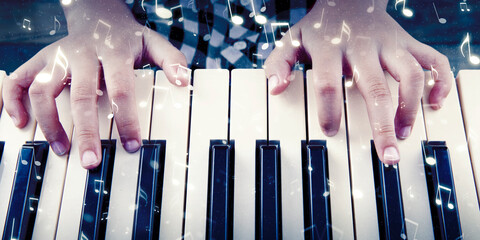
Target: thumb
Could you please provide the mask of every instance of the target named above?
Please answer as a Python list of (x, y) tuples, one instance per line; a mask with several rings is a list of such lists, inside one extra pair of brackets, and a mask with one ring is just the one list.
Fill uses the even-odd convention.
[(187, 86), (189, 83), (191, 75), (191, 70), (187, 68), (187, 64), (185, 56), (167, 40), (159, 34), (153, 31), (149, 31), (143, 35), (144, 43), (145, 54), (148, 60), (162, 68), (168, 80), (173, 84), (179, 86)]
[(289, 31), (291, 31), (291, 39), (289, 32), (285, 33), (284, 37), (280, 41), (276, 41), (275, 44), (276, 46), (267, 59), (265, 63), (265, 72), (271, 86), (271, 94), (275, 95), (279, 94), (284, 91), (289, 84), (292, 77), (291, 69), (295, 64), (297, 60), (297, 56), (302, 48), (300, 45), (301, 41), (300, 37), (299, 30), (293, 28)]

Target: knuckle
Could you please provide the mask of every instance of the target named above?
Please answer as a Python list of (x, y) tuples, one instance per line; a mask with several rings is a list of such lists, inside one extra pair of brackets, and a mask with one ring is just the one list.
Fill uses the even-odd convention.
[(335, 98), (339, 93), (339, 88), (337, 85), (337, 84), (331, 82), (315, 81), (315, 85), (314, 85), (318, 94), (321, 96), (329, 97), (331, 98)]
[(29, 93), (30, 98), (37, 99), (44, 98), (46, 94), (46, 89), (41, 85), (34, 82), (30, 87), (28, 90), (28, 95)]
[(383, 137), (395, 137), (395, 135), (394, 126), (391, 124), (378, 124), (374, 129), (376, 135)]
[(71, 92), (71, 97), (72, 107), (75, 105), (79, 105), (83, 103), (89, 103), (94, 101), (94, 95), (90, 92), (92, 91), (84, 87), (77, 87), (76, 89)]
[(115, 100), (117, 101), (121, 101), (127, 99), (132, 94), (129, 90), (128, 88), (117, 85), (117, 86), (112, 87), (109, 92), (110, 97)]
[(387, 90), (387, 86), (381, 81), (383, 80), (374, 80), (373, 82), (369, 84), (367, 91), (368, 97), (373, 98), (377, 100), (387, 99), (390, 98), (390, 94), (388, 88)]
[(77, 129), (76, 132), (78, 138), (80, 142), (84, 143), (85, 144), (89, 144), (93, 142), (93, 141), (96, 137), (97, 136), (95, 132), (90, 129), (86, 128), (84, 129)]
[(434, 65), (437, 66), (448, 66), (449, 64), (448, 58), (444, 55), (440, 53), (439, 53), (435, 56), (434, 61)]

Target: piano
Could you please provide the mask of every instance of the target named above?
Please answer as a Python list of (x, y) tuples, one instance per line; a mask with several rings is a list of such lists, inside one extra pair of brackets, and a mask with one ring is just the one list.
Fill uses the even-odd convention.
[[(423, 100), (410, 138), (399, 141), (401, 163), (391, 166), (381, 163), (376, 155), (364, 102), (354, 83), (344, 85), (345, 104), (339, 132), (335, 137), (326, 137), (318, 126), (311, 71), (297, 72), (286, 92), (276, 96), (268, 95), (268, 85), (263, 70), (236, 69), (232, 70), (213, 69), (193, 71), (192, 87), (179, 88), (169, 83), (162, 71), (137, 70), (135, 91), (143, 142), (141, 150), (130, 155), (123, 149), (113, 120), (117, 106), (111, 106), (106, 91), (99, 91), (98, 107), (103, 156), (102, 164), (96, 169), (86, 170), (81, 167), (74, 128), (70, 114), (68, 86), (57, 99), (60, 119), (71, 142), (71, 152), (65, 156), (54, 155), (33, 119), (22, 129), (16, 129), (4, 110), (0, 116), (0, 236), (4, 239), (295, 239), (476, 239), (480, 234), (480, 104), (480, 70), (461, 70), (442, 109), (434, 111)], [(398, 83), (386, 74), (394, 104), (398, 104)], [(426, 72), (425, 95), (429, 93), (434, 81), (430, 72)], [(0, 72), (0, 82), (7, 75)], [(351, 83), (351, 79), (345, 79), (343, 83)]]

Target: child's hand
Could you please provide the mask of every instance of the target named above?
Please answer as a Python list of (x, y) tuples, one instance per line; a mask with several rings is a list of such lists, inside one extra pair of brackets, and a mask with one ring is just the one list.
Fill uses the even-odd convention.
[[(110, 102), (114, 101), (119, 107), (115, 115), (115, 119), (123, 146), (129, 152), (137, 151), (141, 144), (139, 123), (137, 117), (134, 92), (134, 68), (148, 62), (162, 67), (170, 81), (178, 85), (187, 85), (189, 79), (180, 79), (181, 83), (175, 83), (176, 68), (173, 64), (186, 65), (186, 60), (182, 53), (156, 32), (148, 30), (136, 22), (123, 2), (115, 0), (84, 0), (65, 7), (69, 32), (68, 36), (46, 47), (19, 68), (6, 79), (3, 90), (6, 110), (18, 127), (24, 127), (28, 120), (28, 115), (22, 101), (23, 96), (28, 91), (34, 115), (47, 140), (56, 154), (63, 155), (69, 150), (69, 142), (66, 134), (59, 121), (55, 100), (66, 85), (63, 71), (58, 65), (52, 77), (48, 78), (54, 64), (59, 47), (70, 64), (66, 74), (71, 77), (71, 100), (72, 114), (83, 167), (88, 168), (97, 167), (102, 159), (98, 126), (97, 103), (97, 92), (100, 76), (104, 76)], [(111, 36), (111, 41), (106, 40), (107, 36)], [(98, 29), (94, 35), (98, 23)]]
[[(267, 60), (265, 67), (270, 83), (277, 86), (271, 90), (271, 94), (280, 94), (288, 85), (291, 68), (297, 59), (310, 58), (312, 62), (319, 122), (326, 135), (331, 136), (336, 134), (339, 127), (343, 104), (342, 93), (342, 70), (347, 75), (351, 75), (355, 68), (358, 73), (356, 84), (365, 100), (378, 155), (382, 161), (389, 164), (399, 162), (399, 157), (396, 137), (403, 139), (408, 137), (416, 116), (424, 85), (424, 74), (422, 68), (428, 69), (435, 68), (438, 72), (435, 79), (435, 85), (429, 97), (429, 101), (433, 108), (440, 108), (451, 87), (452, 81), (448, 59), (432, 48), (417, 41), (401, 28), (385, 11), (387, 2), (377, 3), (373, 11), (369, 8), (371, 1), (336, 1), (336, 7), (318, 2), (308, 14), (298, 23), (292, 27), (291, 32), (294, 40), (300, 41), (300, 47), (293, 46), (290, 41), (290, 37), (283, 37), (283, 47), (276, 47)], [(399, 107), (396, 111), (395, 118), (390, 93), (383, 72), (384, 68), (400, 83), (399, 92)], [(342, 25), (344, 31), (340, 40)]]

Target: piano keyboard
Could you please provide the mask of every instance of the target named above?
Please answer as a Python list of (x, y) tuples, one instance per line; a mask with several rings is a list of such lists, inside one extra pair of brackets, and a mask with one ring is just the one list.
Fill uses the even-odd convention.
[[(24, 129), (16, 129), (4, 110), (0, 116), (0, 236), (5, 239), (267, 239), (476, 239), (480, 234), (480, 193), (480, 97), (477, 93), (480, 88), (480, 71), (462, 70), (441, 110), (434, 111), (423, 101), (410, 137), (399, 141), (401, 162), (392, 166), (382, 164), (376, 155), (364, 102), (356, 86), (345, 86), (345, 106), (338, 134), (330, 138), (323, 134), (317, 121), (312, 72), (297, 72), (289, 87), (280, 95), (271, 97), (263, 70), (236, 69), (230, 72), (226, 70), (195, 70), (193, 76), (193, 89), (176, 87), (169, 83), (162, 71), (137, 70), (135, 91), (143, 145), (137, 153), (129, 154), (123, 149), (113, 120), (116, 106), (110, 105), (106, 91), (99, 95), (98, 110), (103, 163), (96, 169), (86, 170), (81, 167), (70, 111), (68, 87), (57, 99), (60, 119), (72, 144), (69, 156), (57, 156), (50, 151), (42, 133), (32, 119)], [(398, 104), (398, 83), (386, 74), (394, 104)], [(430, 73), (426, 73), (425, 97), (430, 93), (432, 79)], [(0, 83), (6, 75), (0, 71)]]

